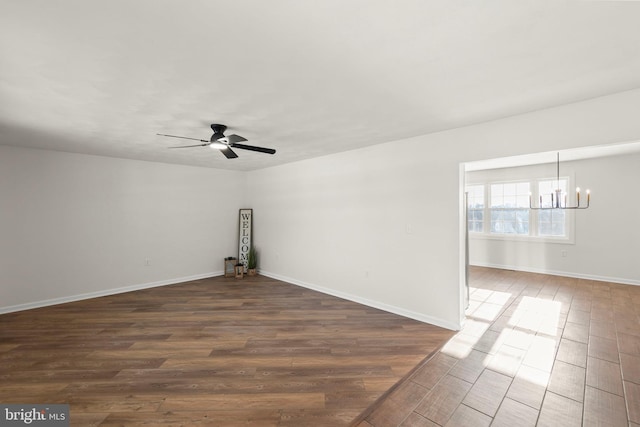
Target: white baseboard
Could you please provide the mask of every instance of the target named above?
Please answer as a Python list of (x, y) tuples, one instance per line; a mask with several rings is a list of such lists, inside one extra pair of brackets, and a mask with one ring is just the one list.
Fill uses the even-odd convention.
[(527, 272), (574, 278), (598, 281), (632, 285), (640, 286), (640, 280), (629, 279), (625, 278), (601, 276), (564, 271), (542, 269), (527, 267), (508, 265), (495, 264), (489, 263), (475, 262), (471, 265), (475, 266), (492, 268)]
[(163, 286), (223, 275), (224, 271), (218, 271), (183, 277), (170, 279), (140, 284), (117, 288), (109, 289), (88, 293), (74, 295), (51, 299), (16, 305), (4, 307), (0, 307), (0, 314), (20, 311), (60, 304), (122, 293), (150, 288)]
[(266, 271), (260, 270), (261, 275), (323, 293), (343, 299), (355, 302), (366, 306), (378, 309), (422, 322), (452, 330), (461, 330), (461, 325), (438, 318), (426, 315), (383, 303), (378, 301), (371, 300), (354, 295), (337, 291), (336, 290), (308, 283), (295, 279)]
[[(422, 322), (453, 330), (460, 330), (461, 325), (435, 317), (422, 314), (380, 302), (341, 292), (328, 288), (308, 283), (292, 278), (260, 270), (261, 275), (316, 291), (361, 304)], [(63, 297), (4, 307), (0, 307), (0, 314), (15, 312), (94, 298), (139, 290), (169, 285), (223, 275), (223, 271), (207, 273), (141, 284)]]

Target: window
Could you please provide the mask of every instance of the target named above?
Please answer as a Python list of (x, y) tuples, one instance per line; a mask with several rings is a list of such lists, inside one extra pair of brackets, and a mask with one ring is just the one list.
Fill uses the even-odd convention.
[(491, 221), (490, 232), (497, 234), (506, 234), (529, 235), (529, 218), (530, 214), (529, 207), (529, 191), (530, 186), (529, 182), (518, 182), (516, 183), (492, 183), (490, 186), (490, 213)]
[(539, 210), (530, 208), (530, 196), (534, 206), (552, 207), (551, 194), (554, 194), (554, 202), (557, 188), (561, 190), (561, 206), (576, 204), (572, 194), (565, 199), (567, 191), (570, 186), (570, 177), (550, 178), (534, 178), (521, 173), (514, 181), (503, 181), (493, 180), (491, 175), (482, 177), (466, 187), (467, 199), (467, 220), (469, 233), (476, 237), (495, 239), (501, 239), (573, 242), (574, 237), (573, 228), (574, 215), (572, 211), (560, 209)]
[[(537, 211), (538, 217), (538, 235), (545, 236), (566, 236), (566, 211), (561, 209), (554, 209), (552, 210), (541, 210)], [(558, 182), (558, 180), (543, 180), (538, 182), (538, 191), (539, 199), (542, 200), (541, 207), (552, 207), (552, 201), (551, 194), (556, 194), (555, 190), (559, 188), (564, 196), (560, 201), (562, 205), (567, 205), (566, 197), (568, 181), (565, 177)]]
[(468, 228), (469, 232), (484, 232), (484, 207), (485, 209), (484, 185), (471, 185), (467, 187), (467, 198), (468, 208), (467, 212), (468, 224)]

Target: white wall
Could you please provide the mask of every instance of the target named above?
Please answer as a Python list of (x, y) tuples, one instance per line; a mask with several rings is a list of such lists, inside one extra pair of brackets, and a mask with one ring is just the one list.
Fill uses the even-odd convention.
[[(250, 197), (254, 211), (254, 240), (261, 253), (260, 272), (265, 274), (434, 323), (442, 323), (457, 302), (455, 293), (441, 292), (447, 279), (446, 272), (457, 269), (457, 256), (441, 256), (441, 248), (455, 245), (458, 216), (432, 212), (439, 209), (437, 194), (434, 199), (424, 180), (426, 169), (438, 176), (438, 180), (453, 183), (454, 191), (458, 178), (458, 170), (431, 156), (413, 156), (417, 147), (404, 143), (395, 143), (406, 148), (404, 153), (388, 155), (388, 144), (250, 173), (249, 179)], [(428, 217), (440, 222), (437, 228), (428, 223)], [(425, 311), (425, 299), (433, 298), (432, 304)], [(456, 323), (445, 323), (454, 328)]]
[[(561, 163), (561, 175), (576, 175), (571, 187), (578, 185), (583, 189), (590, 188), (593, 194), (591, 209), (576, 212), (566, 211), (576, 216), (573, 243), (552, 242), (528, 242), (509, 240), (497, 240), (473, 234), (470, 240), (470, 264), (554, 274), (640, 285), (640, 265), (637, 261), (640, 254), (640, 228), (637, 223), (640, 210), (640, 199), (637, 195), (637, 186), (640, 181), (640, 154), (621, 155)], [(486, 179), (509, 181), (523, 176), (536, 177), (554, 177), (556, 164), (501, 169), (467, 173), (467, 182), (480, 182)], [(567, 257), (561, 256), (564, 251)]]
[(640, 139), (640, 123), (635, 114), (640, 108), (640, 89), (574, 104), (439, 133), (252, 172), (248, 176), (249, 198), (254, 209), (254, 239), (261, 252), (260, 268), (263, 273), (450, 328), (458, 328), (462, 320), (460, 276), (461, 231), (460, 206), (463, 181), (460, 177), (460, 164), (469, 161)]
[(238, 212), (244, 202), (245, 173), (236, 172), (12, 147), (0, 146), (0, 312), (12, 311), (41, 305), (213, 275), (222, 273), (222, 259), (237, 252), (236, 228)]

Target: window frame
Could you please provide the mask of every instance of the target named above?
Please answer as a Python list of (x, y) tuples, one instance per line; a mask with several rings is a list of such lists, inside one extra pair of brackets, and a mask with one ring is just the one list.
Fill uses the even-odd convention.
[[(485, 225), (486, 221), (486, 202), (487, 198), (486, 195), (487, 191), (487, 187), (484, 183), (482, 184), (470, 184), (465, 186), (465, 191), (467, 194), (466, 204), (467, 214), (467, 225), (468, 229), (469, 233), (486, 233), (486, 227)], [(482, 187), (482, 194), (483, 208), (469, 208), (469, 193), (468, 189), (473, 186)], [(483, 216), (481, 224), (482, 224), (482, 230), (480, 231), (473, 230), (469, 227), (469, 213), (472, 211), (482, 211)], [(477, 223), (478, 221), (472, 220)]]
[[(541, 218), (540, 213), (545, 211), (535, 210), (536, 216), (536, 235), (540, 237), (559, 238), (564, 238), (568, 237), (569, 232), (568, 228), (569, 224), (568, 213), (572, 210), (563, 210), (564, 216), (564, 230), (565, 234), (561, 235), (545, 234), (541, 234)], [(539, 200), (540, 194), (540, 187), (542, 183), (551, 182), (551, 188), (554, 188), (554, 182), (558, 182), (558, 176), (553, 178), (547, 179), (541, 178), (535, 181), (536, 187), (538, 191), (535, 200)], [(570, 182), (568, 177), (559, 177), (560, 180), (564, 185), (567, 196)], [(550, 193), (544, 193), (543, 196), (547, 198)], [(547, 203), (543, 201), (543, 205), (547, 206)], [(549, 223), (553, 226), (553, 220)], [(569, 199), (568, 204), (572, 203)], [(561, 189), (563, 185), (559, 185)]]
[[(569, 209), (565, 210), (565, 236), (539, 235), (539, 211), (535, 209), (529, 209), (529, 235), (510, 233), (493, 233), (489, 230), (491, 225), (490, 190), (491, 184), (514, 183), (528, 182), (534, 206), (538, 206), (540, 182), (557, 180), (556, 176), (551, 177), (519, 177), (516, 179), (494, 179), (474, 180), (465, 183), (465, 192), (467, 187), (477, 185), (484, 185), (484, 193), (483, 232), (469, 230), (469, 237), (475, 239), (548, 243), (575, 244), (575, 211)], [(567, 180), (567, 189), (570, 189), (574, 178), (572, 174), (560, 176), (560, 180)], [(464, 208), (468, 209), (468, 205)]]
[[(488, 188), (487, 196), (488, 200), (489, 225), (488, 232), (490, 235), (505, 236), (520, 236), (525, 237), (531, 235), (531, 219), (532, 217), (531, 212), (528, 206), (518, 206), (517, 198), (521, 196), (517, 193), (513, 195), (516, 199), (516, 205), (513, 207), (493, 207), (492, 205), (494, 197), (493, 190), (493, 186), (502, 186), (503, 191), (504, 189), (505, 185), (511, 184), (517, 186), (520, 184), (528, 184), (528, 190), (526, 194), (529, 194), (531, 189), (531, 182), (528, 180), (514, 180), (510, 181), (492, 181), (487, 184)], [(527, 211), (528, 215), (528, 233), (503, 233), (492, 231), (493, 216), (492, 213), (501, 211), (518, 211), (522, 212)], [(501, 197), (504, 202), (504, 191)], [(517, 217), (515, 224), (517, 228)]]

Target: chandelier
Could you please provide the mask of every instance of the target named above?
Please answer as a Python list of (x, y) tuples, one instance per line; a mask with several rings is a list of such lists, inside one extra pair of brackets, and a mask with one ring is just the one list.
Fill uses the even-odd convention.
[(580, 205), (580, 188), (576, 187), (576, 204), (571, 206), (567, 206), (567, 194), (562, 192), (560, 188), (560, 175), (559, 171), (560, 167), (559, 158), (559, 153), (557, 153), (557, 188), (550, 195), (551, 205), (543, 208), (543, 195), (540, 195), (538, 207), (534, 207), (532, 200), (532, 192), (529, 193), (529, 208), (535, 210), (565, 209), (585, 209), (589, 208), (590, 200), (590, 190), (586, 189), (586, 205)]

